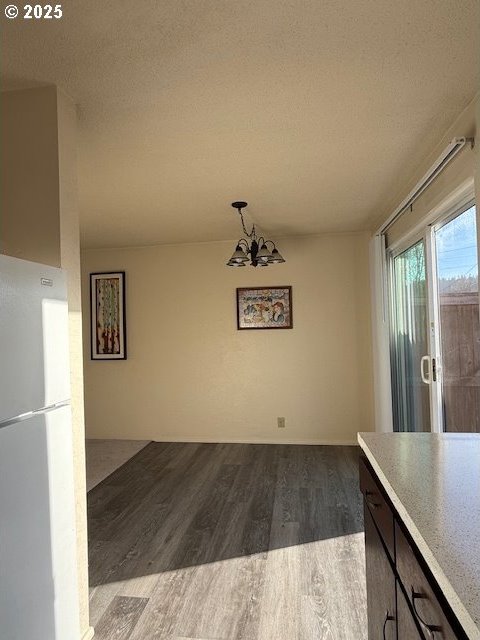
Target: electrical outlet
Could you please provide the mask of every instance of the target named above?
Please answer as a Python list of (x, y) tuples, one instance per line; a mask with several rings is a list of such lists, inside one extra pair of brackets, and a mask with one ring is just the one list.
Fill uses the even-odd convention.
[(285, 417), (278, 417), (277, 420), (277, 424), (278, 428), (285, 428)]

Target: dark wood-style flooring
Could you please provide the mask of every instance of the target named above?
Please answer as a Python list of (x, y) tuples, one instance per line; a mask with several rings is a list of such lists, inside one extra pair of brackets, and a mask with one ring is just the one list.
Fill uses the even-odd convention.
[(362, 504), (358, 490), (357, 451), (355, 447), (268, 445), (151, 443), (88, 493), (91, 596), (91, 620), (97, 640), (357, 640), (366, 639), (366, 610)]

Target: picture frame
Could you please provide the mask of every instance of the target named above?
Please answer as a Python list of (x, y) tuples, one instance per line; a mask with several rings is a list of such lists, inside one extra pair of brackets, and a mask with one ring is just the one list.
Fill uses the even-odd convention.
[(125, 278), (125, 271), (118, 271), (114, 272), (90, 273), (91, 355), (92, 360), (127, 360), (126, 323)]
[(237, 309), (237, 330), (260, 329), (293, 329), (292, 290), (292, 286), (271, 286), (269, 287), (245, 287), (236, 289)]

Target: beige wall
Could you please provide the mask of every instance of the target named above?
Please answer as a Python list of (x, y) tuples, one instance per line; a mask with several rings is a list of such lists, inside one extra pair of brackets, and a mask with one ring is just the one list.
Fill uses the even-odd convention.
[[(116, 270), (126, 270), (128, 361), (90, 361), (89, 356), (90, 331), (86, 314), (84, 320), (86, 421), (88, 437), (175, 440), (268, 442), (355, 442), (356, 432), (372, 428), (372, 406), (367, 235), (349, 234), (280, 240), (280, 247), (288, 262), (263, 269), (234, 269), (224, 266), (233, 249), (234, 242), (82, 251), (83, 305), (88, 308), (89, 272)], [(293, 285), (293, 330), (236, 331), (236, 286)], [(277, 416), (286, 417), (286, 429), (277, 429)]]
[(59, 192), (57, 122), (57, 94), (55, 86), (23, 91), (6, 92), (1, 94), (1, 154), (0, 237), (0, 251), (5, 254), (60, 267)]
[(76, 504), (77, 543), (80, 626), (83, 640), (91, 637), (93, 632), (89, 627), (88, 552), (86, 509), (85, 436), (84, 419), (83, 370), (82, 313), (80, 262), (79, 216), (78, 201), (77, 176), (77, 116), (75, 104), (66, 96), (58, 90), (57, 97), (59, 178), (60, 228), (61, 267), (66, 270), (68, 294), (71, 394), (73, 441), (75, 499)]
[(2, 186), (0, 251), (8, 255), (67, 269), (70, 343), (74, 461), (80, 624), (80, 634), (85, 640), (92, 635), (88, 617), (88, 580), (83, 395), (83, 371), (79, 244), (78, 203), (76, 179), (76, 106), (54, 87), (1, 93), (2, 121)]

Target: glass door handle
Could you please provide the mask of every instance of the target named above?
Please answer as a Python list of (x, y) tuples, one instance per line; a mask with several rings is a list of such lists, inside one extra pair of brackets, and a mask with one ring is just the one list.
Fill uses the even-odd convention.
[[(421, 377), (422, 381), (426, 384), (430, 384), (431, 383), (430, 374), (430, 358), (428, 355), (424, 355), (421, 359), (420, 364), (420, 369)], [(427, 373), (425, 373), (425, 363), (428, 363), (428, 368)]]

